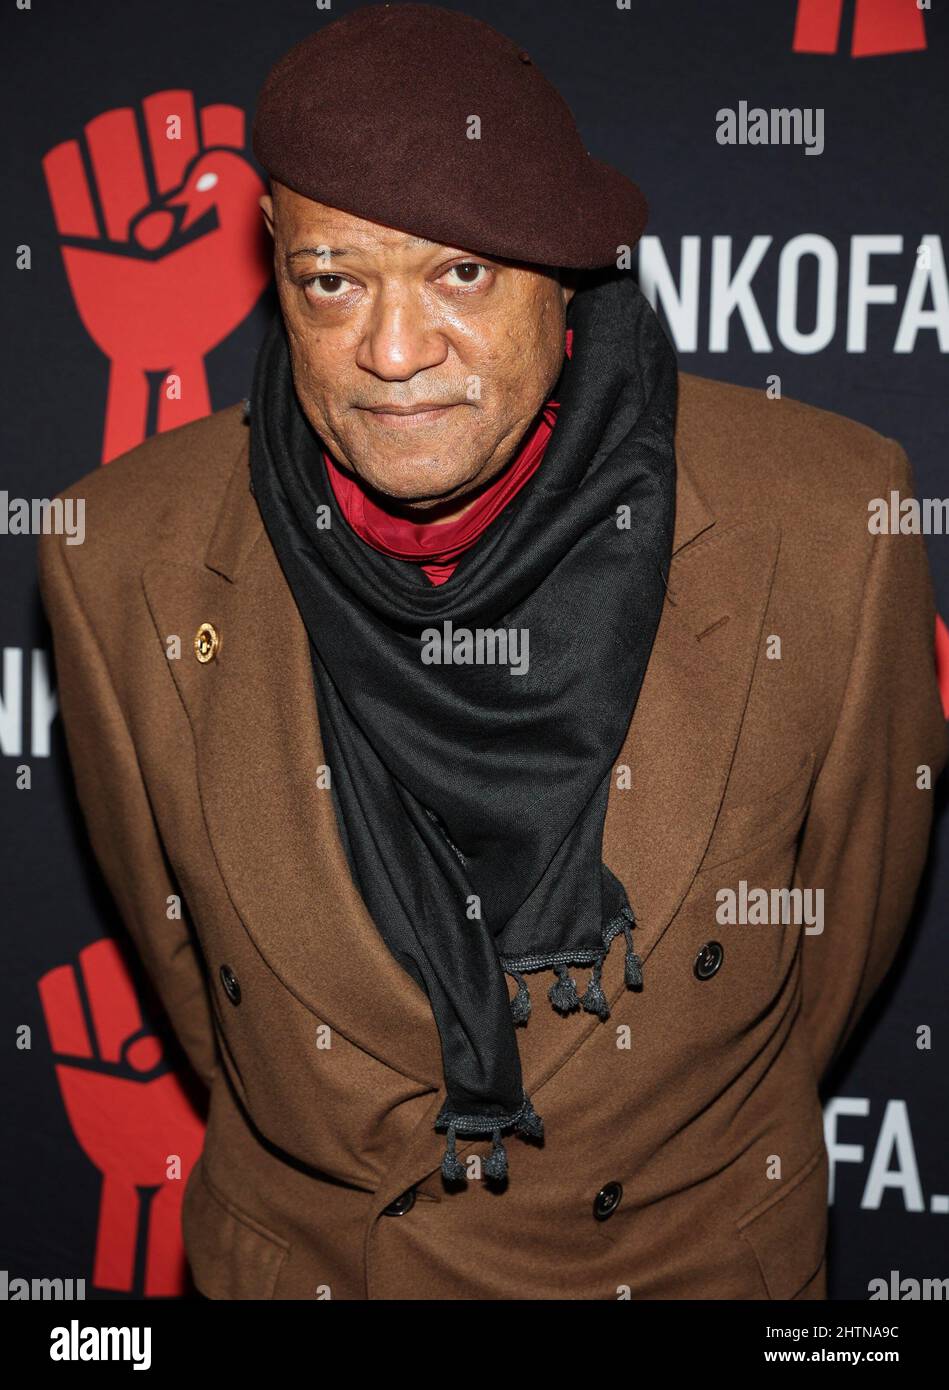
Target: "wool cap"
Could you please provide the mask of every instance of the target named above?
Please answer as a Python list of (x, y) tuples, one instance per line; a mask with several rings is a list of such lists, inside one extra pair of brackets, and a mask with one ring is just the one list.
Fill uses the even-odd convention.
[(259, 94), (252, 135), (254, 155), (270, 177), (302, 195), (364, 219), (476, 253), (546, 266), (589, 269), (615, 264), (621, 247), (635, 245), (645, 226), (649, 208), (640, 187), (618, 171), (588, 154), (568, 105), (522, 47), (480, 20), (435, 6), (409, 3), (364, 5), (306, 37), (287, 52), (270, 71)]

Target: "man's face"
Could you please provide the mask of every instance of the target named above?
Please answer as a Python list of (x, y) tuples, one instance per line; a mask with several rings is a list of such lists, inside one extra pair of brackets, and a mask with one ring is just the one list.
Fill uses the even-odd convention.
[(432, 243), (314, 202), (275, 182), (260, 204), (274, 241), (276, 284), (289, 339), (296, 392), (306, 416), (338, 461), (381, 494), (424, 510), (471, 491), (503, 469), (555, 383), (563, 364), (566, 306), (573, 291), (560, 283), (556, 273), (465, 253), (464, 249)]

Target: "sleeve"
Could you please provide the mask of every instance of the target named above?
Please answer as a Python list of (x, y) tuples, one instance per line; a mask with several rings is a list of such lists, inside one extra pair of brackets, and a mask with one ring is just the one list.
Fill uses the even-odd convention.
[[(892, 963), (911, 916), (915, 895), (927, 856), (935, 783), (949, 756), (949, 743), (935, 670), (935, 612), (933, 591), (923, 536), (917, 534), (873, 535), (859, 628), (834, 736), (817, 777), (800, 847), (794, 886), (824, 890), (824, 932), (802, 937), (803, 1014), (819, 1082), (843, 1048)], [(897, 490), (901, 499), (914, 496), (912, 471), (904, 450), (892, 439), (886, 491)], [(930, 769), (928, 787), (923, 767)]]
[(58, 700), (77, 792), (94, 855), (177, 1037), (198, 1075), (210, 1088), (217, 1066), (216, 1044), (207, 985), (186, 916), (171, 921), (166, 914), (168, 895), (181, 893), (171, 877), (130, 733), (94, 632), (84, 612), (59, 538), (52, 533), (40, 536), (38, 550), (40, 592), (53, 635)]

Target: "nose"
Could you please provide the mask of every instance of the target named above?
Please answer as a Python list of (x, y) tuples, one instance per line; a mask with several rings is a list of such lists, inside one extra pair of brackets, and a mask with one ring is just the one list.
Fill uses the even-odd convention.
[(425, 305), (405, 291), (383, 291), (376, 299), (356, 354), (357, 365), (382, 379), (392, 381), (409, 380), (418, 372), (440, 365), (448, 355), (448, 342), (431, 319)]

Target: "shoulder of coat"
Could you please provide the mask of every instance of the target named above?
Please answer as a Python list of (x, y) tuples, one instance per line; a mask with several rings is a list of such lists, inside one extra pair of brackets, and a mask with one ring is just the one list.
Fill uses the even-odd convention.
[(764, 388), (752, 388), (680, 372), (676, 445), (684, 454), (697, 485), (714, 510), (778, 519), (785, 526), (865, 512), (868, 499), (885, 489), (893, 467), (894, 441), (871, 427), (843, 415), (785, 396), (773, 399)]
[(170, 557), (184, 561), (200, 559), (219, 509), (221, 497), (248, 436), (242, 401), (190, 423), (150, 437), (127, 452), (79, 477), (57, 496), (84, 502), (85, 538), (81, 546), (71, 547), (69, 558), (78, 577), (86, 569), (108, 565), (141, 567), (159, 548)]

